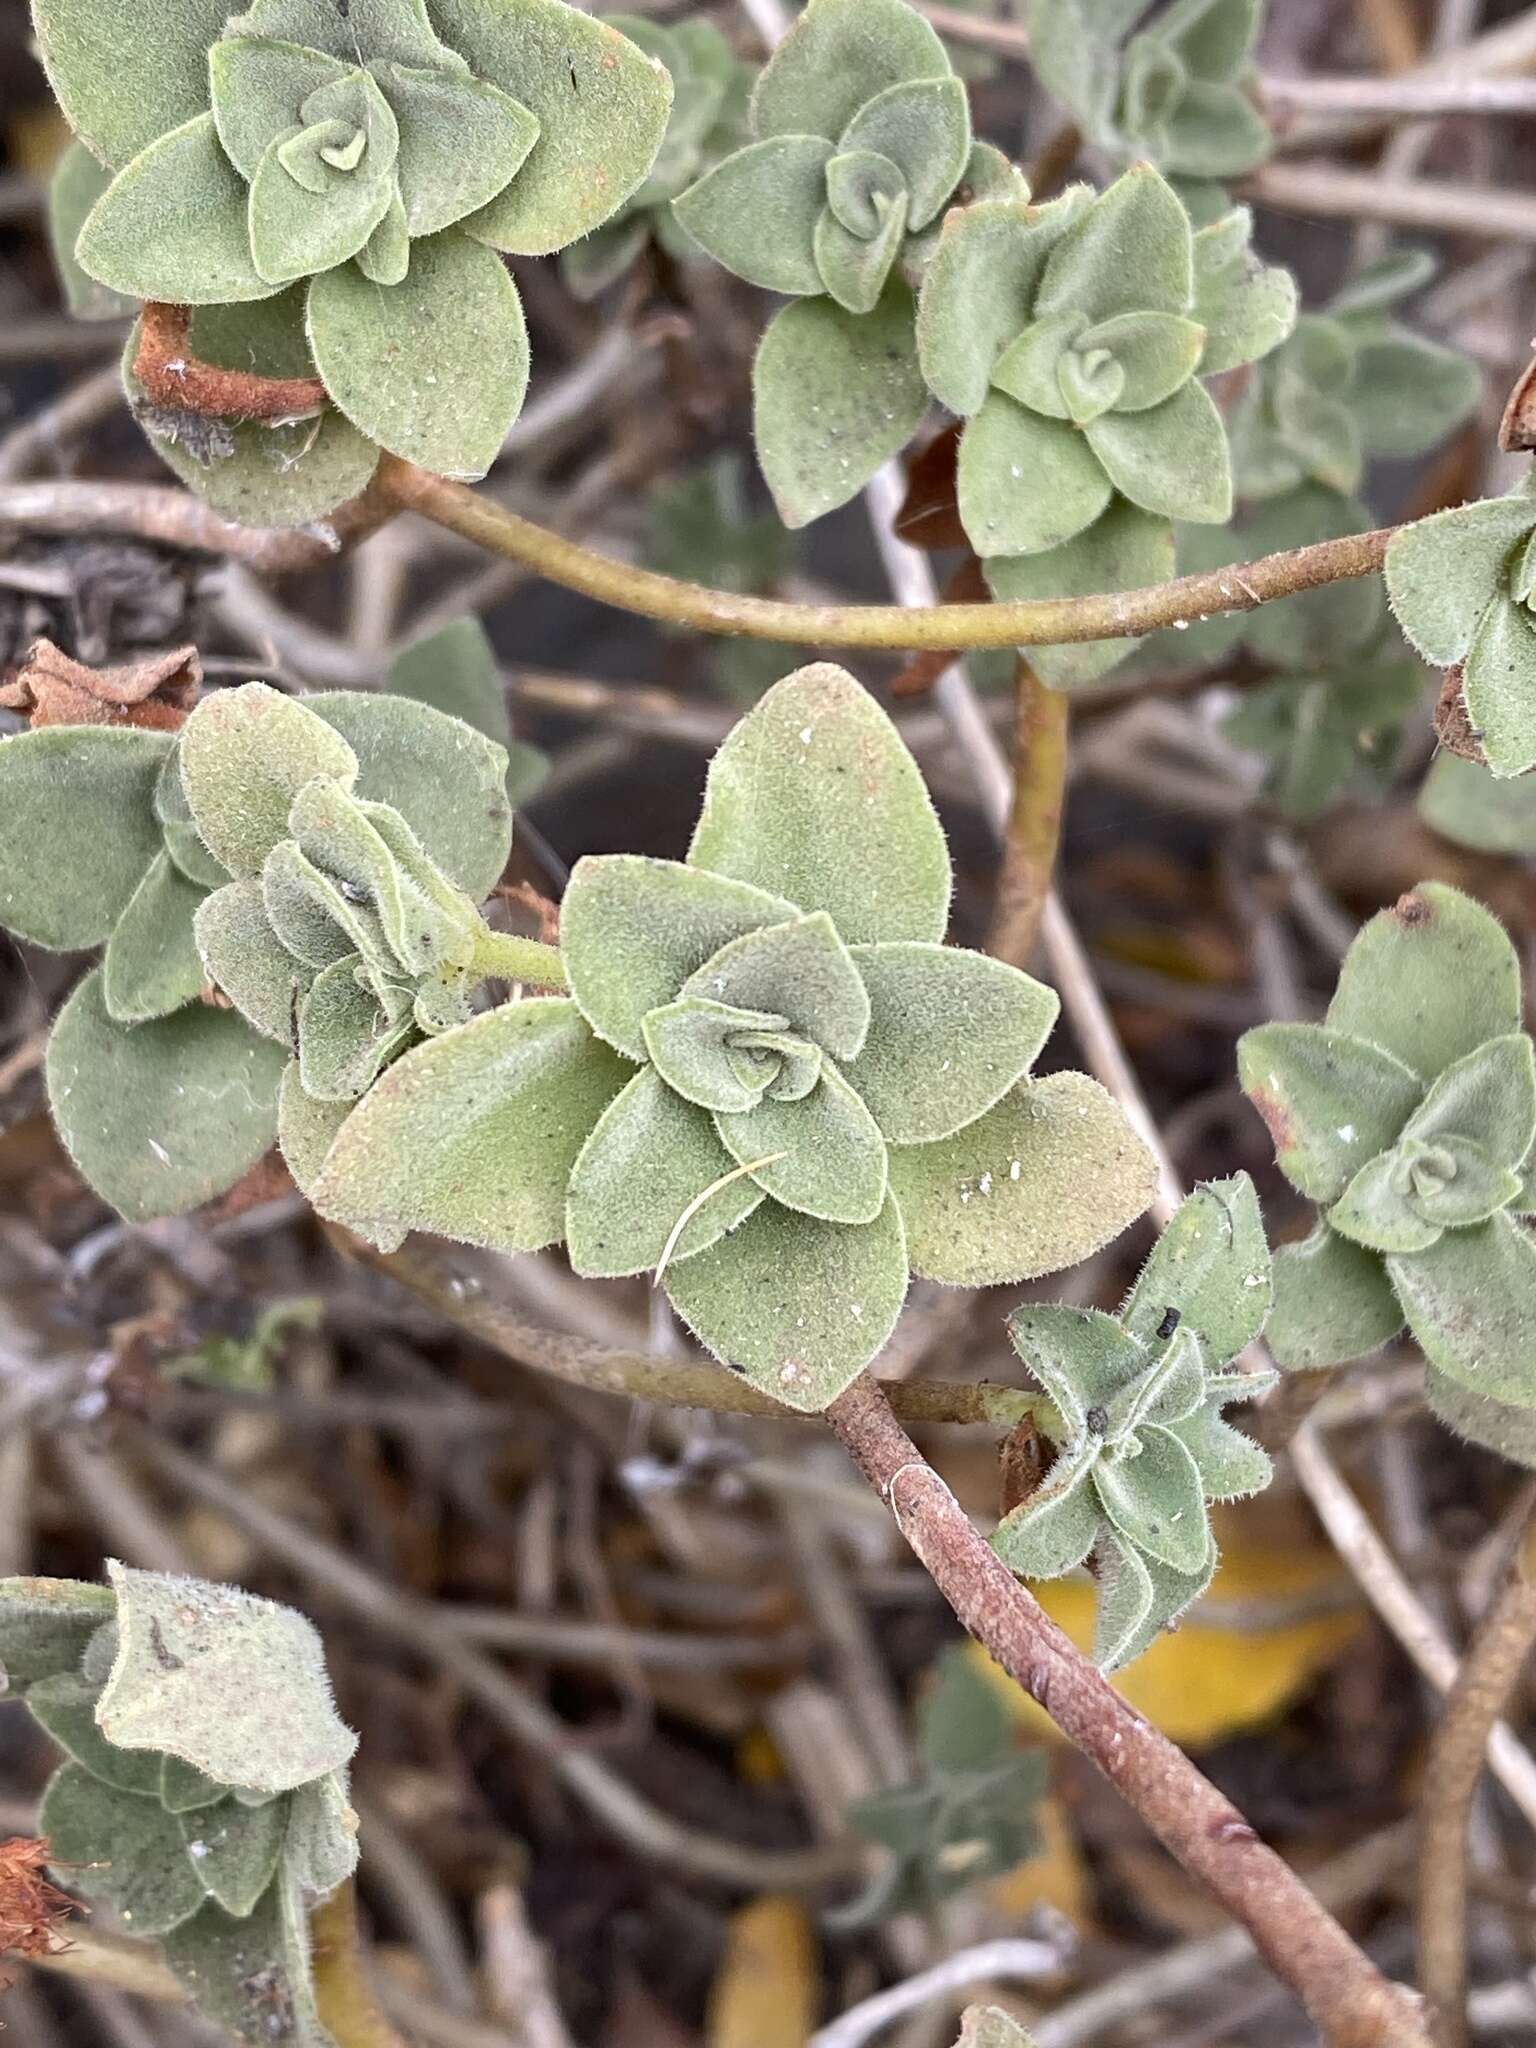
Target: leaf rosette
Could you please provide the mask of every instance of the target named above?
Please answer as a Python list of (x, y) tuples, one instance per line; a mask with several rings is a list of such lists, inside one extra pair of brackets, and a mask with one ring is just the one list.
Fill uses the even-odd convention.
[(1088, 139), (1118, 159), (1143, 158), (1171, 174), (1198, 181), (1232, 179), (1261, 163), (1273, 147), (1269, 129), (1253, 100), (1252, 53), (1262, 19), (1262, 0), (1173, 0), (1141, 32), (1127, 35), (1146, 10), (1146, 0), (1031, 0), (1027, 13), (1032, 61), (1044, 83), (1069, 108)]
[[(1223, 524), (1233, 508), (1232, 470), (1225, 424), (1201, 379), (1254, 360), (1280, 344), (1295, 322), (1296, 288), (1286, 272), (1260, 264), (1250, 251), (1251, 217), (1241, 208), (1196, 233), (1180, 198), (1157, 171), (1139, 164), (1097, 198), (1083, 185), (1042, 206), (1011, 200), (972, 204), (949, 214), (923, 281), (917, 328), (919, 356), (929, 390), (964, 421), (957, 470), (959, 516), (996, 597), (1007, 600), (1076, 595), (1154, 583), (1173, 574), (1173, 519)], [(1093, 679), (1126, 655), (1127, 642), (1031, 651), (1042, 680), (1063, 685)]]
[(1029, 1076), (1058, 1009), (1054, 994), (1004, 963), (942, 944), (951, 892), (947, 847), (916, 767), (884, 713), (845, 671), (822, 664), (785, 679), (738, 725), (712, 763), (703, 813), (686, 862), (603, 855), (578, 862), (561, 911), (561, 948), (571, 996), (510, 1003), (403, 1055), (345, 1120), (311, 1192), (322, 1212), (388, 1243), (417, 1227), (512, 1251), (565, 1239), (574, 1269), (587, 1276), (657, 1275), (686, 1322), (712, 1351), (795, 1408), (822, 1408), (882, 1346), (895, 1323), (911, 1272), (974, 1287), (1058, 1269), (1112, 1238), (1150, 1199), (1152, 1164), (1111, 1098), (1082, 1075)]
[(336, 1714), (318, 1634), (303, 1615), (228, 1586), (134, 1569), (111, 1561), (108, 1587), (42, 1579), (0, 1579), (0, 1672), (43, 1730), (67, 1755), (44, 1791), (38, 1819), (60, 1882), (116, 1916), (127, 1932), (161, 1941), (166, 1962), (207, 2018), (243, 2039), (270, 2038), (274, 2013), (297, 2048), (333, 2048), (315, 2006), (307, 1909), (346, 1881), (358, 1862), (357, 1821), (348, 1801), (348, 1766), (357, 1741)]
[(1238, 1047), (1241, 1081), (1274, 1135), (1280, 1169), (1322, 1211), (1312, 1235), (1275, 1256), (1276, 1307), (1269, 1337), (1280, 1364), (1294, 1369), (1339, 1364), (1377, 1348), (1407, 1325), (1427, 1360), (1427, 1400), (1444, 1421), (1466, 1436), (1528, 1463), (1536, 1462), (1536, 1356), (1536, 1243), (1525, 1220), (1536, 1208), (1529, 1166), (1536, 1129), (1536, 1055), (1522, 1024), (1519, 963), (1509, 940), (1489, 912), (1451, 887), (1426, 882), (1365, 926), (1348, 953), (1323, 1024), (1267, 1024), (1247, 1033)]
[[(663, 137), (672, 93), (669, 73), (611, 27), (554, 0), (261, 0), (233, 16), (221, 0), (184, 0), (155, 9), (138, 0), (34, 0), (34, 21), (51, 84), (74, 131), (102, 167), (101, 189), (74, 238), (73, 259), (88, 279), (122, 297), (200, 308), (238, 306), (282, 298), (287, 330), (300, 332), (330, 402), (363, 442), (445, 473), (478, 477), (489, 467), (521, 405), (529, 370), (526, 325), (502, 254), (545, 254), (569, 245), (608, 219), (646, 179)], [(272, 326), (255, 321), (256, 368), (266, 375)], [(77, 209), (83, 165), (69, 162)]]
[(995, 148), (973, 140), (967, 95), (935, 30), (903, 0), (812, 0), (762, 71), (752, 101), (753, 141), (727, 156), (674, 202), (674, 217), (705, 253), (750, 283), (794, 298), (763, 335), (754, 370), (755, 436), (761, 465), (786, 523), (800, 526), (852, 498), (918, 426), (926, 402), (913, 339), (913, 288), (933, 250), (942, 211), (962, 190), (967, 198), (1022, 194), (1023, 180)]
[(1268, 1456), (1222, 1418), (1223, 1407), (1270, 1391), (1275, 1376), (1245, 1371), (1232, 1362), (1262, 1332), (1271, 1303), (1271, 1263), (1252, 1183), (1241, 1176), (1204, 1186), (1186, 1199), (1162, 1235), (1117, 1319), (1094, 1310), (1025, 1306), (1008, 1323), (1014, 1347), (1047, 1397), (1036, 1419), (1056, 1455), (1040, 1486), (998, 1524), (993, 1546), (1014, 1571), (1030, 1579), (1058, 1577), (1091, 1559), (1100, 1592), (1094, 1655), (1107, 1670), (1130, 1662), (1206, 1589), (1218, 1561), (1207, 1504), (1249, 1496), (1269, 1483)]

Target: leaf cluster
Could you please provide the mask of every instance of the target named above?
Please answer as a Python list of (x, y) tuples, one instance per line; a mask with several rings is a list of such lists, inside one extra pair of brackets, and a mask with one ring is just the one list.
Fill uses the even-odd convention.
[[(1041, 207), (1014, 200), (977, 203), (949, 215), (924, 279), (916, 333), (927, 388), (964, 421), (958, 460), (959, 516), (996, 596), (1012, 600), (1149, 585), (1173, 573), (1173, 519), (1223, 524), (1233, 512), (1233, 480), (1226, 426), (1202, 379), (1253, 361), (1281, 344), (1295, 321), (1295, 286), (1287, 273), (1259, 263), (1250, 250), (1251, 215), (1238, 208), (1196, 233), (1178, 195), (1154, 168), (1139, 164), (1096, 198), (1082, 185)], [(1047, 683), (1090, 681), (1125, 655), (1123, 641), (1041, 651), (1037, 665)]]
[(889, 1860), (861, 1896), (835, 1913), (835, 1924), (844, 1930), (872, 1925), (904, 1912), (931, 1913), (947, 1899), (1012, 1868), (1035, 1852), (1039, 1842), (1035, 1816), (1047, 1776), (1043, 1753), (1018, 1750), (1007, 1708), (999, 1693), (963, 1649), (952, 1649), (940, 1660), (922, 1705), (918, 1729), (919, 1773), (911, 1782), (867, 1797), (850, 1808), (849, 1821), (862, 1837), (890, 1852)]
[(1147, 9), (1146, 0), (1031, 0), (1026, 13), (1032, 63), (1044, 83), (1068, 109), (1086, 138), (1121, 162), (1139, 158), (1190, 181), (1226, 180), (1252, 170), (1271, 153), (1271, 132), (1254, 102), (1255, 79), (1251, 59), (1263, 15), (1263, 0), (1174, 0), (1132, 34)]
[[(528, 375), (528, 342), (519, 297), (501, 256), (561, 250), (612, 217), (648, 177), (665, 133), (673, 89), (669, 70), (610, 26), (555, 0), (353, 0), (260, 0), (233, 16), (220, 0), (181, 0), (167, 9), (135, 0), (33, 0), (36, 34), (54, 92), (83, 149), (67, 157), (53, 219), (61, 243), (84, 205), (68, 267), (117, 299), (71, 290), (80, 311), (113, 312), (122, 298), (219, 310), (193, 345), (216, 363), (221, 340), (239, 368), (283, 376), (274, 359), (298, 353), (329, 402), (297, 444), (291, 427), (234, 430), (220, 453), (227, 493), (246, 472), (306, 470), (284, 499), (267, 474), (268, 497), (298, 523), (360, 487), (380, 447), (446, 474), (483, 475), (521, 406)], [(246, 319), (231, 310), (266, 303), (268, 317)]]
[(578, 862), (562, 908), (561, 949), (571, 994), (510, 1003), (436, 1035), (398, 1057), (341, 1124), (320, 1165), (301, 1176), (320, 1211), (387, 1245), (416, 1227), (503, 1250), (531, 1250), (564, 1239), (578, 1274), (612, 1277), (652, 1272), (705, 1346), (792, 1407), (820, 1409), (880, 1350), (896, 1321), (910, 1273), (975, 1287), (1070, 1265), (1115, 1235), (1150, 1199), (1152, 1163), (1110, 1096), (1081, 1074), (1029, 1075), (1058, 1009), (1054, 994), (1002, 962), (942, 944), (951, 890), (948, 850), (916, 767), (886, 716), (846, 672), (823, 664), (780, 682), (734, 730), (711, 764), (704, 810), (685, 863), (611, 855)]
[(0, 1581), (0, 1662), (8, 1687), (67, 1756), (44, 1792), (38, 1826), (50, 1843), (56, 1878), (115, 1915), (127, 1931), (161, 1941), (166, 1961), (207, 2018), (252, 2045), (280, 2036), (304, 2048), (332, 2048), (314, 2003), (307, 1907), (340, 1886), (357, 1867), (356, 1817), (349, 1806), (347, 1768), (357, 1740), (336, 1715), (318, 1634), (298, 1613), (230, 1587), (136, 1569), (109, 1561), (109, 1587), (33, 1578)]
[[(223, 916), (261, 826), (275, 814), (278, 764), (263, 753), (259, 796), (244, 789), (241, 814), (225, 825), (217, 798), (195, 819), (184, 776), (189, 747), (197, 754), (235, 707), (261, 703), (313, 745), (307, 759), (351, 780), (351, 797), (398, 813), (426, 859), (484, 894), (502, 872), (511, 833), (507, 750), (458, 718), (404, 695), (344, 691), (314, 696), (301, 708), (262, 686), (213, 694), (179, 733), (104, 726), (50, 726), (0, 740), (0, 801), (8, 826), (0, 842), (0, 923), (30, 943), (65, 952), (105, 949), (60, 1011), (50, 1039), (45, 1077), (55, 1122), (82, 1175), (105, 1199), (131, 1220), (184, 1212), (222, 1194), (260, 1158), (277, 1136), (279, 1089), (291, 1049), (291, 1018), (266, 1007), (257, 1018), (205, 998), (211, 974), (198, 939)], [(389, 680), (458, 702), (468, 713), (506, 720), (480, 628), (471, 624), (409, 651)]]
[(1261, 1025), (1239, 1041), (1241, 1083), (1270, 1128), (1282, 1172), (1321, 1212), (1311, 1236), (1276, 1253), (1271, 1344), (1281, 1365), (1299, 1369), (1340, 1364), (1390, 1341), (1406, 1323), (1426, 1359), (1428, 1403), (1454, 1430), (1524, 1462), (1536, 1463), (1536, 1370), (1530, 1344), (1536, 1321), (1536, 1244), (1524, 1219), (1536, 1210), (1529, 1163), (1536, 1134), (1536, 1052), (1523, 1029), (1519, 959), (1500, 925), (1481, 905), (1444, 884), (1425, 883), (1365, 925), (1347, 954), (1324, 1023)]
[(1009, 1320), (1013, 1345), (1048, 1398), (1037, 1419), (1056, 1455), (1040, 1486), (1001, 1521), (993, 1545), (1009, 1567), (1027, 1578), (1058, 1577), (1091, 1559), (1100, 1592), (1094, 1656), (1111, 1671), (1136, 1657), (1207, 1588), (1218, 1560), (1207, 1503), (1244, 1498), (1269, 1483), (1270, 1459), (1221, 1417), (1224, 1406), (1269, 1391), (1274, 1376), (1245, 1371), (1233, 1361), (1263, 1330), (1271, 1299), (1270, 1259), (1252, 1183), (1243, 1175), (1204, 1186), (1186, 1199), (1159, 1240), (1118, 1316), (1064, 1307), (1022, 1307)]

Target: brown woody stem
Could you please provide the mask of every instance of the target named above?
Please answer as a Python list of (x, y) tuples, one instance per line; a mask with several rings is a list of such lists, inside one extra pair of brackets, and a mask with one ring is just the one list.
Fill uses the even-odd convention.
[(1391, 529), (1351, 535), (1139, 590), (1075, 598), (921, 606), (806, 605), (712, 589), (603, 556), (518, 516), (475, 492), (386, 454), (379, 470), (380, 485), (397, 503), (490, 552), (517, 560), (548, 580), (619, 609), (701, 631), (829, 648), (962, 649), (1057, 644), (1132, 637), (1218, 613), (1250, 610), (1272, 600), (1380, 570)]
[(966, 1628), (1042, 1708), (1066, 1737), (1099, 1768), (1187, 1872), (1204, 1883), (1247, 1930), (1274, 1973), (1294, 1991), (1332, 2048), (1433, 2048), (1417, 1998), (1387, 1980), (1279, 1856), (1261, 1843), (1241, 1813), (1164, 1737), (1136, 1712), (1057, 1627), (999, 1559), (897, 1421), (880, 1388), (866, 1373), (830, 1406), (826, 1419), (861, 1472), (890, 1508), (904, 1537)]
[(1490, 1737), (1536, 1642), (1536, 1520), (1527, 1520), (1506, 1582), (1461, 1663), (1427, 1760), (1418, 1892), (1418, 1978), (1435, 2014), (1436, 2038), (1442, 2048), (1463, 2048), (1466, 2042), (1468, 1830), (1473, 1799), (1484, 1770)]

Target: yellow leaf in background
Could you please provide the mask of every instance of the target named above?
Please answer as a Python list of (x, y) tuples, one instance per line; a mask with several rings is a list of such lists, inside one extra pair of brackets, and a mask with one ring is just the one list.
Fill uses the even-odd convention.
[[(1210, 1591), (1174, 1631), (1161, 1636), (1142, 1657), (1117, 1674), (1113, 1682), (1128, 1702), (1172, 1740), (1186, 1748), (1208, 1747), (1270, 1720), (1299, 1696), (1363, 1625), (1348, 1576), (1331, 1550), (1320, 1546), (1245, 1539), (1237, 1516), (1227, 1523), (1239, 1533), (1225, 1540), (1220, 1520), (1216, 1526), (1223, 1557)], [(1033, 1585), (1039, 1603), (1081, 1649), (1091, 1647), (1097, 1593), (1089, 1581), (1067, 1579)], [(970, 1651), (1004, 1691), (1020, 1725), (1036, 1736), (1056, 1735), (1047, 1715), (974, 1644)]]
[(1091, 1915), (1091, 1889), (1088, 1874), (1062, 1802), (1052, 1795), (1042, 1800), (1034, 1815), (1042, 1843), (1036, 1854), (989, 1883), (986, 1889), (989, 1900), (1011, 1918), (1021, 1917), (1042, 1903), (1064, 1914), (1080, 1929), (1086, 1927)]
[(783, 1759), (772, 1737), (766, 1729), (755, 1728), (738, 1741), (735, 1752), (737, 1773), (744, 1783), (755, 1786), (763, 1786), (782, 1782), (785, 1776)]
[(818, 2009), (818, 1958), (813, 1928), (802, 1902), (790, 1896), (768, 1895), (741, 1907), (729, 1921), (722, 1959), (710, 1993), (706, 2035), (708, 2048), (804, 2048), (815, 2028)]

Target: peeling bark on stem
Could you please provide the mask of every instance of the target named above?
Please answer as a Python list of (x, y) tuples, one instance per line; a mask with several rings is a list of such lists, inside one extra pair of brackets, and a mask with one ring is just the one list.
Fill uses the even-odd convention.
[(1260, 1842), (1241, 1814), (1172, 1744), (1139, 1715), (1073, 1645), (1000, 1561), (902, 1428), (873, 1379), (862, 1374), (827, 1411), (827, 1421), (873, 1488), (888, 1503), (905, 1539), (968, 1630), (1044, 1709), (1064, 1735), (1099, 1767), (1187, 1872), (1200, 1880), (1249, 1931), (1267, 1964), (1296, 1994), (1332, 2048), (1433, 2048), (1417, 1998), (1384, 1977), (1280, 1857)]

